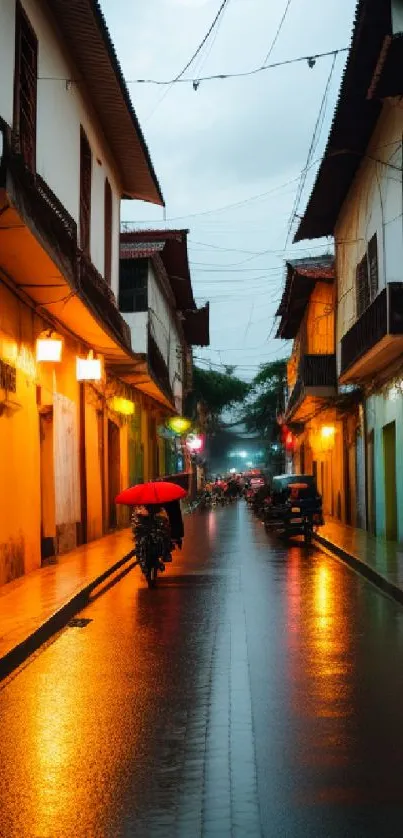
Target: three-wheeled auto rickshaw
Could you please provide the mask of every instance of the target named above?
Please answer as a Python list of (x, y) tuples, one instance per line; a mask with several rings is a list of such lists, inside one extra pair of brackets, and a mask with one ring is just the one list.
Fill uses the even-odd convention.
[(265, 503), (264, 523), (267, 530), (275, 532), (287, 539), (297, 535), (303, 535), (306, 544), (310, 544), (314, 530), (324, 524), (322, 508), (322, 499), (317, 489), (315, 480), (312, 475), (300, 474), (284, 475), (273, 476), (270, 494)]

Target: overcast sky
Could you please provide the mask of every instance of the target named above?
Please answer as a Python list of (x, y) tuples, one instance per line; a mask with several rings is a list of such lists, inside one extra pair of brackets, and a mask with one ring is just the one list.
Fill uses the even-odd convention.
[[(166, 201), (166, 226), (188, 228), (193, 287), (198, 304), (211, 300), (211, 349), (194, 351), (196, 356), (220, 364), (234, 364), (239, 376), (250, 380), (261, 362), (284, 356), (290, 348), (273, 338), (273, 317), (282, 289), (285, 256), (318, 254), (321, 250), (317, 242), (293, 248), (289, 237), (286, 251), (287, 232), (300, 174), (304, 167), (332, 64), (332, 56), (319, 59), (311, 70), (306, 62), (271, 69), (249, 77), (201, 82), (195, 93), (192, 84), (176, 84), (169, 88), (130, 83), (137, 78), (170, 79), (179, 74), (205, 35), (222, 2), (218, 0), (100, 0)], [(245, 72), (263, 63), (287, 4), (285, 0), (229, 0), (219, 24), (185, 77), (192, 78), (210, 74)], [(355, 0), (291, 0), (287, 15), (269, 63), (346, 47), (350, 42)], [(314, 159), (322, 154), (336, 102), (346, 53), (338, 55), (331, 79), (323, 124)], [(163, 210), (137, 202), (124, 202), (122, 218), (146, 227), (164, 225)], [(305, 207), (317, 167), (310, 168), (299, 212)], [(241, 201), (238, 207), (220, 209)]]

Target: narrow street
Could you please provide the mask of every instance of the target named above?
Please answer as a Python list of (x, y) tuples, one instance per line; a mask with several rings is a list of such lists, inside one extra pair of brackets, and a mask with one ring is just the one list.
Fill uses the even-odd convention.
[(289, 837), (400, 836), (403, 798), (403, 747), (402, 698), (403, 610), (341, 563), (314, 549), (288, 548), (269, 537), (241, 501), (231, 507), (186, 518), (186, 544), (154, 591), (148, 591), (137, 568), (95, 599), (79, 616), (91, 621), (83, 627), (68, 627), (0, 687), (0, 835), (6, 838), (63, 838), (137, 836), (285, 836)]

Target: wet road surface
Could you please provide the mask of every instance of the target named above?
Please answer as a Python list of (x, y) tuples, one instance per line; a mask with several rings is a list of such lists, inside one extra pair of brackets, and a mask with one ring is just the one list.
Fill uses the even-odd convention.
[(402, 836), (403, 826), (403, 609), (335, 560), (316, 550), (285, 546), (269, 537), (241, 502), (229, 508), (196, 514), (186, 519), (186, 548), (175, 560), (155, 591), (148, 591), (137, 568), (95, 600), (79, 616), (91, 621), (82, 628), (67, 628), (0, 687), (0, 835), (9, 838), (117, 838), (121, 836), (198, 836), (333, 837)]

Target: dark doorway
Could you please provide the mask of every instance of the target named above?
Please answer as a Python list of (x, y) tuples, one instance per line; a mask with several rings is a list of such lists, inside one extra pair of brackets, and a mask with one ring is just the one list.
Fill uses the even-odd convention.
[(98, 446), (98, 455), (99, 475), (101, 488), (102, 502), (102, 531), (105, 532), (106, 526), (106, 513), (105, 490), (105, 462), (104, 439), (104, 415), (102, 411), (98, 409), (97, 414), (97, 424)]
[(120, 490), (120, 431), (118, 426), (110, 420), (108, 420), (108, 475), (109, 497), (109, 529), (117, 528), (117, 519), (115, 499)]
[(397, 540), (397, 508), (396, 485), (396, 430), (395, 421), (383, 427), (384, 466), (385, 506), (385, 534), (387, 539), (393, 540)]
[(367, 478), (368, 508), (368, 531), (374, 535), (376, 535), (376, 506), (375, 483), (375, 467), (374, 444), (374, 431), (371, 431), (367, 438)]
[(54, 556), (56, 552), (55, 496), (54, 477), (53, 419), (53, 408), (41, 408), (39, 419), (40, 427), (40, 476), (41, 498), (41, 563), (46, 564), (50, 557)]

